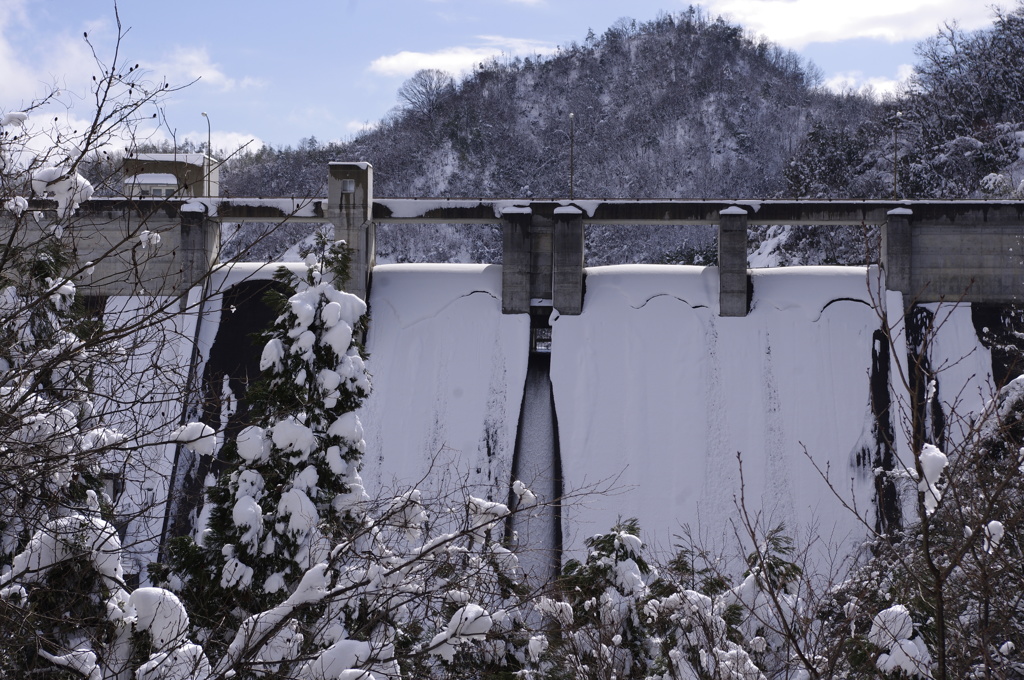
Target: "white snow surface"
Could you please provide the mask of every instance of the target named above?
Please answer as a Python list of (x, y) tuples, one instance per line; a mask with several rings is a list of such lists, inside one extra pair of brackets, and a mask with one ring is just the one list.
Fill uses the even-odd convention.
[(930, 444), (924, 444), (919, 458), (923, 476), (919, 483), (919, 488), (924, 494), (924, 503), (927, 515), (931, 515), (936, 509), (942, 497), (942, 492), (938, 487), (939, 477), (948, 464), (948, 458), (941, 450)]
[(189, 618), (184, 607), (176, 595), (162, 588), (142, 587), (135, 590), (129, 597), (129, 605), (135, 609), (137, 619), (136, 628), (150, 633), (154, 649), (159, 652), (182, 642), (188, 634)]
[(58, 204), (58, 212), (62, 212), (67, 209), (75, 210), (82, 201), (87, 201), (95, 193), (91, 183), (78, 173), (64, 168), (56, 167), (45, 167), (32, 172), (32, 188), (34, 193), (40, 197), (52, 196)]
[(28, 118), (28, 114), (24, 112), (9, 112), (0, 116), (0, 127), (11, 126), (15, 125), (23, 127)]
[(198, 422), (190, 422), (176, 429), (170, 437), (171, 441), (183, 443), (198, 454), (202, 455), (213, 455), (216, 444), (216, 431), (208, 425)]
[(803, 267), (753, 271), (754, 295), (750, 314), (742, 318), (719, 318), (717, 274), (714, 268), (653, 266), (594, 267), (587, 271), (587, 295), (581, 316), (560, 316), (553, 324), (551, 375), (558, 419), (565, 490), (611, 483), (625, 493), (590, 499), (585, 507), (563, 510), (563, 532), (566, 549), (579, 549), (585, 537), (608, 530), (619, 518), (638, 517), (645, 541), (656, 550), (668, 550), (684, 524), (713, 545), (730, 545), (741, 487), (737, 451), (742, 455), (745, 498), (751, 513), (762, 511), (761, 528), (783, 522), (798, 540), (811, 529), (828, 541), (849, 546), (864, 534), (857, 521), (841, 508), (804, 453), (804, 449), (822, 467), (830, 465), (839, 491), (849, 496), (852, 482), (859, 508), (872, 509), (870, 471), (852, 466), (858, 441), (872, 426), (868, 418), (872, 333), (880, 324), (870, 303), (868, 270), (861, 268)]
[[(579, 551), (585, 537), (607, 531), (619, 518), (638, 517), (646, 544), (667, 551), (683, 525), (718, 547), (732, 546), (741, 487), (737, 452), (742, 455), (745, 501), (763, 530), (782, 521), (799, 544), (812, 535), (844, 554), (863, 538), (863, 528), (839, 503), (810, 460), (828, 471), (837, 491), (873, 518), (872, 471), (855, 465), (855, 455), (871, 435), (869, 383), (873, 334), (883, 323), (871, 303), (881, 299), (899, 315), (903, 301), (898, 294), (878, 295), (878, 270), (852, 267), (793, 267), (752, 271), (754, 290), (750, 315), (742, 318), (718, 317), (718, 280), (716, 268), (640, 265), (588, 268), (585, 307), (581, 316), (553, 315), (551, 374), (558, 420), (560, 453), (566, 493), (592, 485), (614, 486), (622, 493), (590, 499), (562, 511), (565, 549)], [(383, 265), (374, 269), (368, 347), (374, 391), (359, 414), (367, 445), (363, 474), (370, 496), (417, 486), (428, 490), (469, 482), (471, 494), (505, 501), (527, 363), (528, 321), (525, 315), (501, 315), (500, 267), (476, 265)], [(938, 400), (947, 408), (981, 411), (990, 395), (990, 356), (975, 336), (968, 305), (935, 309), (947, 320), (932, 343), (933, 365), (940, 366)], [(907, 400), (897, 378), (891, 390), (893, 398)], [(896, 343), (903, 343), (902, 327), (895, 328)]]
[[(469, 484), (471, 494), (495, 500), (507, 500), (516, 433), (528, 359), (529, 323), (528, 316), (501, 314), (501, 268), (493, 265), (381, 265), (375, 268), (371, 296), (371, 321), (367, 344), (373, 392), (359, 412), (367, 447), (362, 474), (371, 498), (385, 490), (402, 491), (415, 485), (429, 496), (431, 491)], [(429, 472), (431, 478), (427, 485), (418, 484)]]
[(896, 605), (881, 612), (874, 617), (868, 637), (871, 643), (887, 651), (880, 654), (876, 661), (877, 668), (887, 674), (901, 673), (908, 677), (930, 677), (929, 668), (931, 660), (928, 650), (922, 638), (916, 637), (913, 622), (906, 607), (902, 605)]

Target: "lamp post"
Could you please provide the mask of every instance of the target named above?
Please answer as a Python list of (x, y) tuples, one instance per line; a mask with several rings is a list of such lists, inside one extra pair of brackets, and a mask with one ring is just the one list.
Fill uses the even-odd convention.
[(893, 198), (898, 199), (898, 128), (902, 115), (902, 111), (897, 111), (895, 114), (894, 128), (893, 132), (894, 136), (894, 148), (893, 175)]
[(569, 113), (570, 131), (570, 161), (569, 184), (569, 196), (570, 200), (574, 200), (574, 113)]
[(206, 111), (200, 114), (206, 119), (208, 128), (208, 142), (206, 150), (206, 162), (204, 163), (206, 176), (205, 177), (205, 195), (210, 197), (211, 191), (212, 154), (211, 142), (212, 144), (212, 129), (210, 119)]

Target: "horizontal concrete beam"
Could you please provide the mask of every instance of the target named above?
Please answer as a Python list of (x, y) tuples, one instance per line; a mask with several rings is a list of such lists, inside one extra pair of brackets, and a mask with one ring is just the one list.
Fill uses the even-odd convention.
[[(500, 224), (503, 210), (515, 207), (529, 209), (532, 214), (551, 218), (559, 207), (573, 205), (581, 209), (584, 224), (640, 224), (717, 225), (722, 210), (738, 205), (746, 208), (750, 225), (840, 225), (885, 224), (888, 211), (898, 208), (911, 208), (916, 222), (944, 226), (1003, 226), (1024, 224), (1024, 201), (904, 201), (736, 200), (625, 200), (621, 199), (538, 201), (514, 199), (375, 198), (372, 202), (373, 221), (387, 223), (435, 223)], [(326, 198), (266, 198), (226, 197), (191, 199), (207, 206), (210, 218), (226, 221), (327, 221)], [(175, 216), (188, 201), (156, 198), (142, 199), (103, 198), (89, 200), (80, 207), (80, 213), (116, 212), (127, 210), (139, 213), (163, 212), (169, 217)], [(29, 210), (55, 210), (56, 204), (49, 200), (32, 200)]]
[[(161, 214), (168, 218), (175, 218), (184, 211), (195, 210), (205, 211), (213, 219), (231, 222), (274, 222), (284, 220), (292, 222), (327, 222), (325, 207), (327, 199), (283, 198), (211, 198), (205, 197), (186, 199), (153, 197), (147, 198), (94, 198), (82, 203), (76, 212), (78, 216), (93, 217), (101, 214), (109, 217), (128, 214), (142, 215)], [(29, 205), (29, 210), (55, 213), (57, 206), (55, 201), (47, 199), (32, 199)]]
[(377, 222), (400, 223), (499, 223), (502, 210), (514, 206), (530, 209), (533, 214), (550, 218), (560, 206), (573, 205), (581, 209), (583, 222), (590, 224), (643, 224), (716, 225), (722, 210), (739, 205), (746, 208), (750, 225), (841, 225), (884, 224), (888, 211), (898, 208), (911, 208), (917, 220), (943, 226), (1024, 224), (1024, 201), (855, 201), (767, 200), (763, 201), (619, 200), (534, 201), (517, 199), (421, 199), (377, 198), (374, 202), (374, 218)]
[(285, 220), (298, 222), (305, 221), (326, 221), (325, 203), (327, 199), (223, 199), (212, 203), (212, 212), (215, 218), (224, 221), (270, 221)]

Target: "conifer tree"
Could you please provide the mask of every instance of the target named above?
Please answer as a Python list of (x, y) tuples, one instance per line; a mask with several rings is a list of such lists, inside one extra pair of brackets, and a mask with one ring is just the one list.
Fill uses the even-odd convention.
[[(332, 547), (360, 524), (360, 512), (353, 507), (365, 498), (357, 469), (364, 448), (361, 426), (355, 412), (370, 388), (357, 338), (367, 308), (361, 299), (337, 289), (332, 282), (343, 279), (348, 260), (344, 245), (320, 241), (321, 259), (308, 254), (304, 278), (283, 270), (275, 277), (289, 292), (269, 294), (279, 316), (264, 337), (260, 380), (246, 394), (256, 419), (223, 447), (220, 455), (226, 467), (215, 485), (208, 490), (209, 522), (194, 542), (191, 538), (179, 539), (170, 547), (168, 563), (151, 568), (155, 580), (168, 582), (185, 600), (197, 626), (209, 634), (219, 630), (236, 630), (245, 618), (276, 606), (293, 594), (309, 568), (329, 560)], [(298, 621), (283, 628), (277, 644), (297, 649), (303, 639)], [(293, 654), (281, 648), (282, 658)]]
[(560, 603), (541, 602), (547, 614), (569, 629), (562, 642), (552, 650), (552, 656), (576, 677), (625, 678), (643, 678), (648, 676), (650, 655), (646, 647), (645, 623), (641, 616), (643, 604), (649, 597), (649, 582), (654, 575), (642, 554), (643, 545), (637, 520), (629, 519), (618, 524), (608, 533), (594, 536), (586, 540), (588, 555), (584, 563), (572, 559), (566, 563), (558, 584), (565, 600)]

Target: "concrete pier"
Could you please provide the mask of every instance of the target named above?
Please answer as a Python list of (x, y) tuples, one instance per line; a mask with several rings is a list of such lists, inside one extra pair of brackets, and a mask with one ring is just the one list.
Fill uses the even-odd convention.
[(503, 242), (502, 265), (502, 311), (506, 314), (516, 314), (530, 312), (532, 247), (531, 234), (532, 211), (528, 208), (511, 206), (501, 211)]
[(375, 231), (372, 219), (373, 195), (373, 177), (372, 166), (368, 163), (331, 162), (329, 166), (328, 193), (325, 215), (327, 221), (335, 226), (335, 240), (344, 240), (352, 250), (349, 277), (342, 285), (344, 290), (367, 300), (372, 270), (375, 263)]
[(582, 210), (574, 206), (563, 206), (555, 209), (554, 215), (552, 290), (552, 305), (560, 314), (577, 315), (582, 313), (584, 285), (584, 234), (582, 216)]
[(731, 206), (720, 211), (718, 249), (719, 285), (719, 298), (720, 316), (742, 317), (748, 314), (750, 302), (747, 268), (747, 234), (748, 218), (747, 211), (739, 206)]

